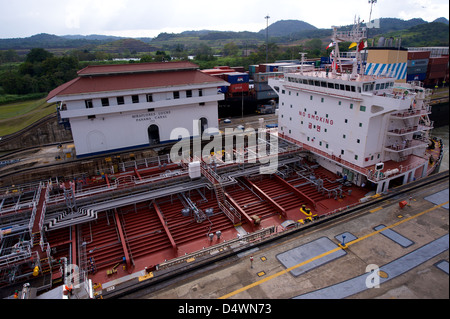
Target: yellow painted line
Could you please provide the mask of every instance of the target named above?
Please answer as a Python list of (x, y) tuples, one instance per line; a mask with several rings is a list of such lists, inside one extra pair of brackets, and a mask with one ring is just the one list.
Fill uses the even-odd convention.
[(376, 208), (375, 208), (369, 211), (371, 213), (373, 213), (382, 209), (384, 208), (381, 206)]
[[(337, 251), (341, 249), (339, 246), (334, 249), (323, 253), (310, 259), (276, 273), (265, 278), (243, 287), (218, 298), (221, 299), (226, 299), (261, 284), (282, 275), (302, 266), (326, 256)], [(422, 215), (432, 211), (449, 203), (449, 200), (447, 202), (434, 206), (426, 210), (384, 228), (378, 230), (356, 239), (346, 244), (346, 247), (368, 238), (383, 231), (397, 226), (403, 223), (418, 217)]]

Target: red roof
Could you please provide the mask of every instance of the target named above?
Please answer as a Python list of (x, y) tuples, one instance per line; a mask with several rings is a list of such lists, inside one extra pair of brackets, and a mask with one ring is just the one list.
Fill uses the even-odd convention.
[(137, 73), (182, 70), (193, 70), (198, 69), (198, 65), (190, 62), (184, 61), (177, 62), (161, 62), (139, 63), (118, 64), (112, 65), (94, 65), (88, 66), (78, 71), (79, 76), (111, 75), (112, 74)]
[(76, 94), (104, 92), (130, 90), (161, 87), (177, 86), (193, 84), (202, 84), (217, 83), (217, 86), (221, 86), (225, 81), (203, 73), (198, 70), (183, 70), (181, 71), (142, 73), (122, 74), (90, 76), (81, 76), (58, 87), (50, 92), (46, 99), (49, 100), (57, 96), (72, 95)]

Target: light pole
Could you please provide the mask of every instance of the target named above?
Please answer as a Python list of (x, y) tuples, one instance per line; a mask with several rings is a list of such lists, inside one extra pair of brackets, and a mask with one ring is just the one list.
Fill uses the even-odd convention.
[(268, 21), (270, 17), (268, 14), (265, 18), (267, 20), (266, 29), (266, 63), (268, 63)]

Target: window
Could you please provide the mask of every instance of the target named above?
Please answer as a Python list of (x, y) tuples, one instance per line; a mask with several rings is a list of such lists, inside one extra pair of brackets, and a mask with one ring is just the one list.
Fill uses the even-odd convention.
[(327, 150), (329, 146), (327, 143), (326, 146)]
[(148, 108), (147, 111), (150, 112), (154, 112), (155, 110), (155, 108)]
[(362, 127), (362, 123), (359, 123), (359, 127)]
[(353, 109), (353, 103), (350, 103), (350, 109)]
[(314, 81), (314, 85), (319, 87), (320, 85), (320, 81)]
[(360, 139), (357, 139), (357, 143), (359, 144), (360, 143)]
[(282, 94), (285, 94), (285, 90), (282, 90)]
[(132, 103), (139, 103), (139, 96), (137, 95), (132, 95)]
[(187, 90), (186, 93), (186, 97), (188, 98), (192, 97), (192, 90)]
[(97, 117), (94, 115), (89, 115), (88, 118), (89, 119), (93, 120), (94, 119)]
[(175, 99), (179, 99), (180, 98), (180, 94), (179, 91), (174, 91), (173, 94), (173, 98)]
[(321, 102), (323, 103), (324, 102), (324, 98), (321, 98)]
[(328, 88), (329, 88), (333, 89), (334, 87), (334, 83), (332, 83), (328, 82)]
[(310, 99), (311, 100), (313, 100), (313, 96), (311, 94)]
[(153, 95), (151, 94), (147, 94), (146, 97), (147, 102), (153, 102)]
[(124, 103), (124, 97), (123, 96), (119, 96), (118, 98), (117, 96), (117, 104), (119, 105), (123, 105)]
[(338, 105), (341, 105), (343, 103), (340, 101), (339, 100)]
[(341, 150), (341, 155), (344, 155), (344, 150)]
[(107, 98), (102, 98), (101, 101), (102, 106), (104, 107), (109, 106), (109, 99)]
[(344, 122), (347, 123), (348, 123), (348, 119), (345, 119)]
[(203, 90), (201, 89), (198, 90), (199, 96), (200, 97), (204, 96), (203, 95)]
[(326, 89), (327, 85), (327, 82), (321, 81), (321, 87), (325, 87)]
[(92, 100), (85, 100), (85, 104), (86, 108), (93, 108), (93, 105)]
[(358, 160), (358, 155), (356, 155), (354, 156), (355, 160)]
[(343, 139), (347, 138), (346, 137), (345, 133), (344, 135), (343, 133)]
[(366, 110), (366, 106), (360, 106), (360, 111), (365, 112)]
[(340, 90), (345, 90), (345, 86), (342, 84), (340, 84)]

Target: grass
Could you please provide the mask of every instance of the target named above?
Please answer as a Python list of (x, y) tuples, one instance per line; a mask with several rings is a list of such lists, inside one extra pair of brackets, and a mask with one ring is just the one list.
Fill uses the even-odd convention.
[(0, 105), (0, 136), (3, 136), (11, 134), (23, 129), (48, 115), (56, 112), (56, 107), (54, 103), (50, 104), (46, 102), (45, 98), (43, 99)]

